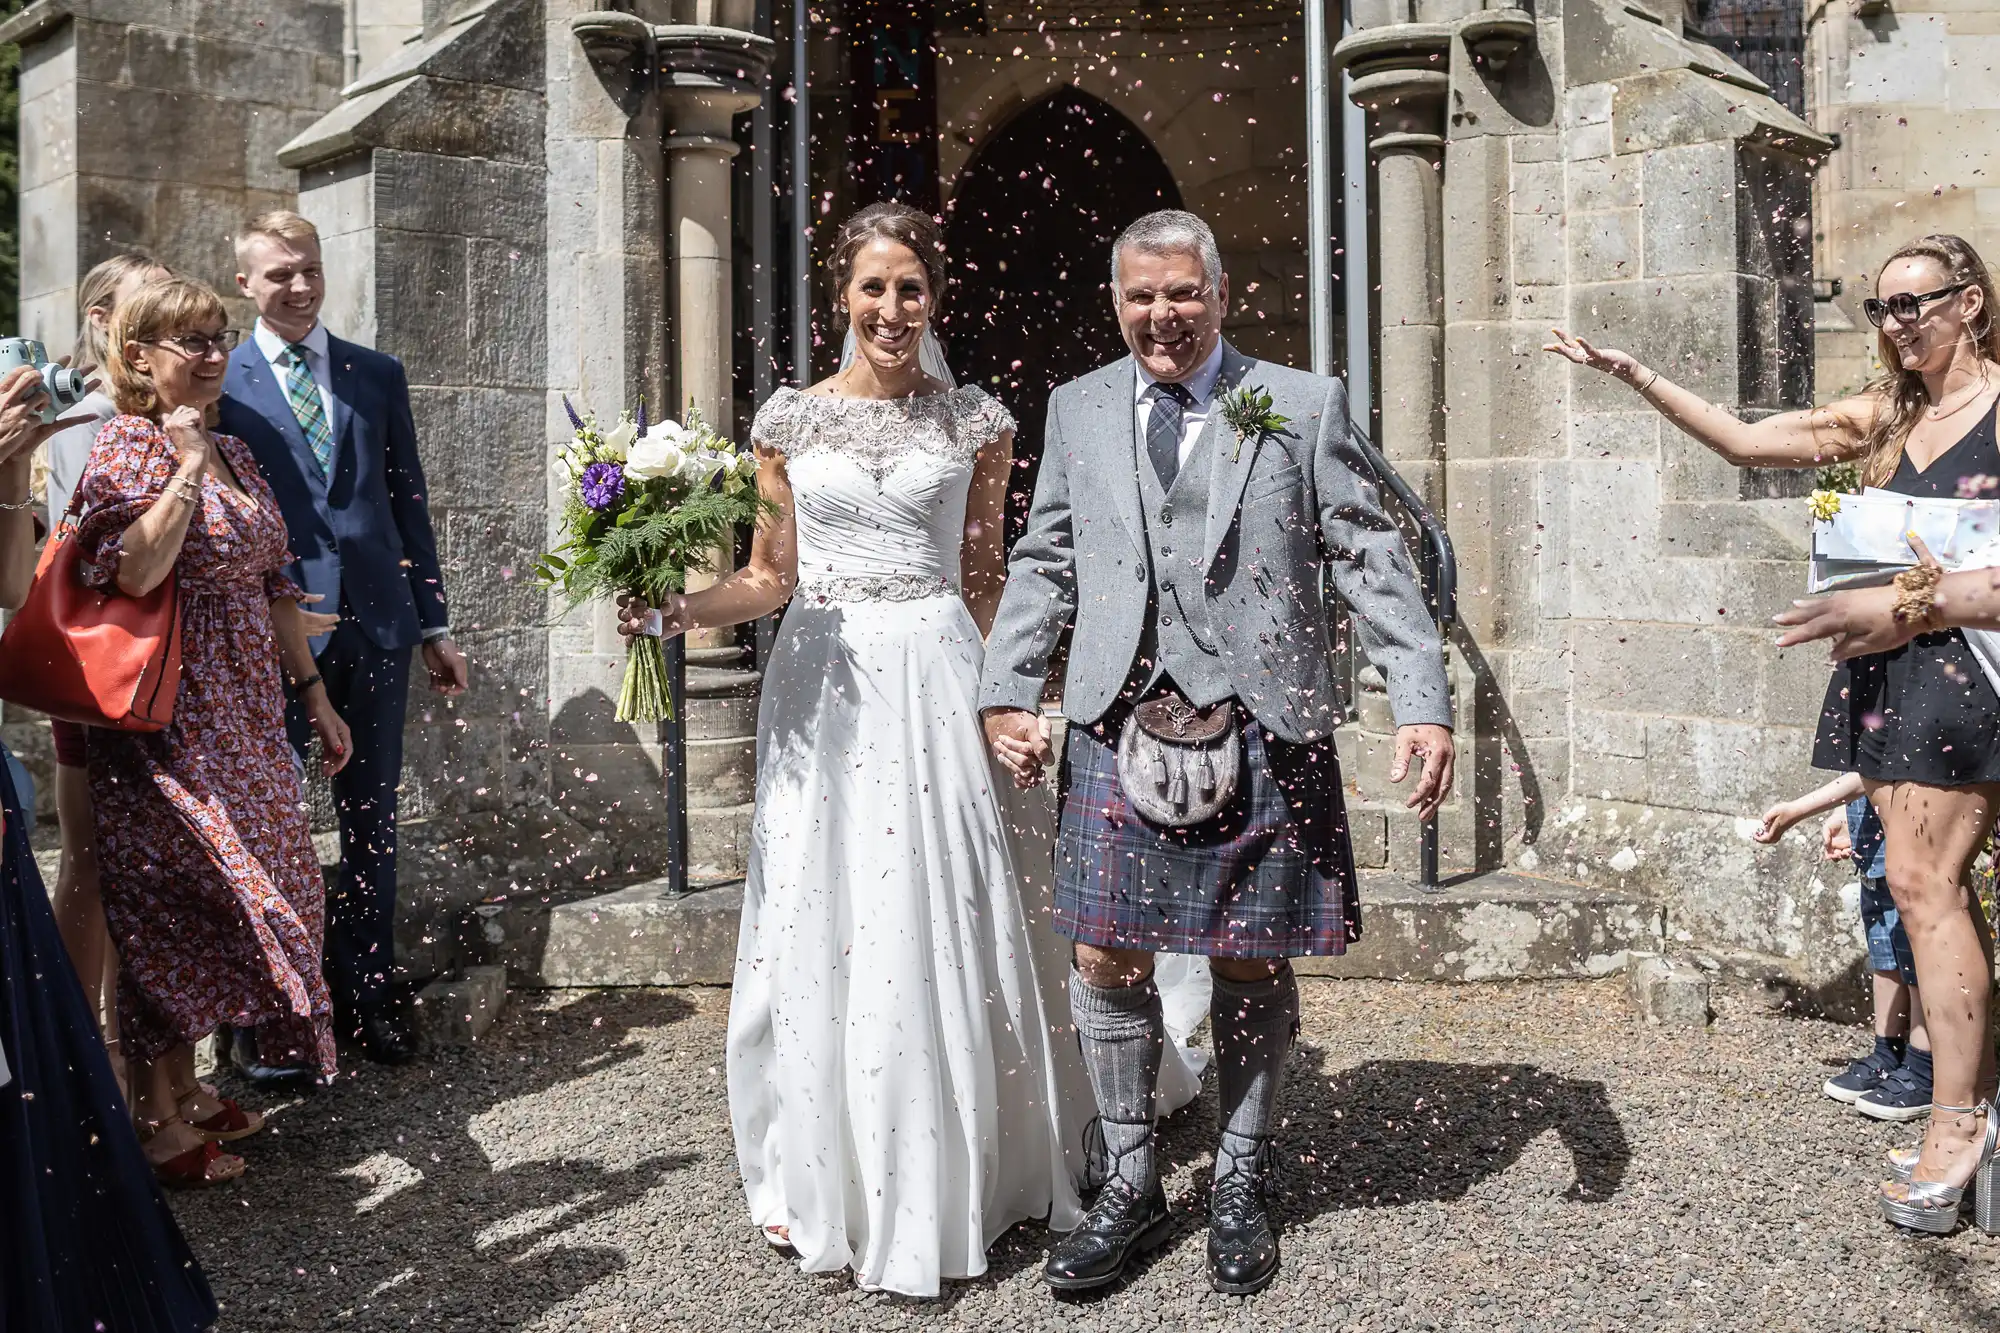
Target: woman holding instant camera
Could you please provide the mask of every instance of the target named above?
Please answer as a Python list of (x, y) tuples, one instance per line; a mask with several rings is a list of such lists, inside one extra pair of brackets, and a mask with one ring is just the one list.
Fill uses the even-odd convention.
[[(1989, 1026), (1993, 937), (1966, 877), (2000, 810), (2000, 699), (1959, 631), (1939, 628), (1839, 666), (1829, 686), (1812, 757), (1816, 768), (1858, 772), (1886, 830), (1888, 880), (1915, 957), (1935, 1058), (1933, 1115), (1919, 1157), (1900, 1156), (1879, 1200), (1884, 1215), (1901, 1226), (1939, 1234), (1955, 1229), (1962, 1204), (1976, 1199), (1979, 1226), (2000, 1233), (2000, 1171), (1993, 1160), (2000, 1129), (1991, 1102), (1996, 1076)], [(1969, 244), (1957, 236), (1932, 234), (1891, 254), (1863, 310), (1879, 330), (1880, 361), (1892, 370), (1862, 393), (1831, 404), (1745, 423), (1624, 353), (1558, 331), (1546, 350), (1623, 380), (1680, 429), (1738, 467), (1814, 467), (1853, 460), (1866, 485), (1918, 497), (1952, 499), (2000, 474), (1995, 405), (2000, 399), (2000, 308), (1987, 266)], [(1901, 577), (1905, 613), (1925, 617), (1936, 581), (1935, 567)]]

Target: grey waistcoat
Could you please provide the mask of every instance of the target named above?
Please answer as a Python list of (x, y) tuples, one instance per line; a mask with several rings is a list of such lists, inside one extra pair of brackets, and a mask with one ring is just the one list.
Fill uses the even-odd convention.
[(1201, 434), (1176, 474), (1172, 488), (1163, 494), (1157, 473), (1135, 429), (1135, 459), (1154, 584), (1138, 658), (1153, 657), (1155, 664), (1146, 680), (1148, 690), (1168, 676), (1192, 704), (1203, 707), (1233, 696), (1236, 692), (1209, 625), (1206, 598), (1202, 585), (1202, 540), (1212, 478), (1219, 405), (1213, 405)]

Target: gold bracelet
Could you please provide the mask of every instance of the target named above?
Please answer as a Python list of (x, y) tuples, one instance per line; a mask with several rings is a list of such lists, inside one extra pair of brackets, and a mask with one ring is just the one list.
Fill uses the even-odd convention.
[(1892, 615), (1899, 624), (1914, 621), (1930, 622), (1934, 614), (1937, 591), (1944, 571), (1938, 565), (1926, 564), (1912, 567), (1899, 572), (1893, 581), (1898, 593)]
[(1653, 370), (1652, 375), (1644, 386), (1635, 386), (1635, 391), (1641, 394), (1642, 396), (1650, 390), (1660, 377), (1660, 372)]

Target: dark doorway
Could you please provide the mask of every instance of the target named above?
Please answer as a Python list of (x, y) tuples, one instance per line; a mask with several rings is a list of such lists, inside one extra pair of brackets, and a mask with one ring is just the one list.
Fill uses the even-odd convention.
[(1140, 130), (1111, 105), (1073, 87), (1064, 87), (1025, 108), (987, 141), (962, 173), (947, 211), (947, 242), (956, 284), (940, 324), (959, 381), (983, 386), (1006, 404), (1018, 419), (1016, 485), (1010, 489), (1008, 541), (1019, 536), (1038, 470), (1044, 414), (1050, 389), (1124, 353), (1108, 294), (1110, 246), (1122, 228), (1149, 211), (1181, 206), (1180, 194), (1165, 163)]

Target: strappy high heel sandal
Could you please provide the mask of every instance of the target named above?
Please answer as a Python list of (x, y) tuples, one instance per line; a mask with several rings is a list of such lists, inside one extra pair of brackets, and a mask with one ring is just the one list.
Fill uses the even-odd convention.
[[(1957, 1225), (1960, 1212), (1970, 1201), (1975, 1225), (1988, 1234), (2000, 1234), (2000, 1165), (1995, 1165), (1996, 1150), (2000, 1150), (2000, 1117), (1996, 1117), (1990, 1103), (1983, 1101), (1973, 1108), (1933, 1104), (1934, 1113), (1983, 1116), (1986, 1124), (1974, 1174), (1968, 1186), (1904, 1178), (1885, 1183), (1878, 1202), (1885, 1217), (1896, 1225), (1927, 1234), (1949, 1234)], [(1891, 1156), (1892, 1171), (1900, 1164), (1896, 1153)], [(1903, 1197), (1896, 1197), (1891, 1191), (1899, 1191)]]

